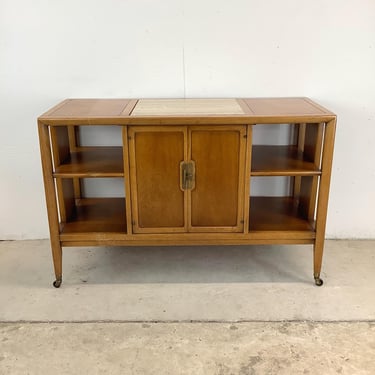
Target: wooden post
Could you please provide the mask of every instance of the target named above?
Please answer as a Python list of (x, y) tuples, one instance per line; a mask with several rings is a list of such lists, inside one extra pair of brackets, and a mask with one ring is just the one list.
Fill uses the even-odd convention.
[(52, 162), (51, 149), (48, 126), (38, 121), (39, 142), (40, 142), (41, 159), (43, 170), (43, 174), (47, 209), (49, 225), (51, 246), (56, 279), (54, 283), (55, 288), (61, 286), (62, 276), (62, 249), (59, 237), (59, 224), (57, 204), (53, 175)]
[(319, 191), (317, 210), (316, 227), (316, 237), (314, 247), (314, 277), (316, 285), (320, 286), (324, 283), (320, 278), (325, 235), (325, 231), (330, 182), (333, 154), (335, 133), (336, 119), (326, 122), (322, 160), (322, 168)]

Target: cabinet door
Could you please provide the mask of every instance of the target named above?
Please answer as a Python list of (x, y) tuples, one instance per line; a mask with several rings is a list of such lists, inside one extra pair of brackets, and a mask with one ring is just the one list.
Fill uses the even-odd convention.
[(180, 189), (180, 165), (187, 157), (187, 132), (186, 127), (165, 127), (139, 126), (129, 128), (129, 152), (133, 226), (133, 233), (160, 233), (185, 232), (187, 228), (186, 212), (187, 198), (186, 193)]
[(189, 128), (189, 157), (195, 164), (195, 188), (189, 192), (189, 232), (243, 232), (244, 176), (246, 141), (246, 126), (195, 126)]

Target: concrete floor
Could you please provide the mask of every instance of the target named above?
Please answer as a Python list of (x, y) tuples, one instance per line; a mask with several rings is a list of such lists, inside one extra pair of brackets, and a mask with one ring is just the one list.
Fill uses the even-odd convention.
[(375, 241), (327, 241), (322, 276), (325, 283), (321, 288), (314, 286), (312, 275), (312, 246), (175, 247), (105, 248), (64, 248), (63, 285), (59, 290), (52, 287), (53, 273), (49, 242), (43, 241), (26, 241), (0, 242), (0, 321), (7, 322), (30, 321), (235, 321), (299, 321), (303, 320), (324, 321), (375, 320)]
[(266, 323), (251, 323), (95, 323), (35, 324), (0, 324), (0, 375), (78, 374), (82, 375), (109, 374), (134, 374), (177, 375), (181, 374), (204, 375), (252, 375), (335, 374), (350, 375), (375, 374), (375, 323), (370, 323)]
[(227, 375), (232, 374), (375, 374), (375, 241), (327, 241), (322, 275), (326, 283), (321, 288), (315, 287), (312, 280), (312, 252), (310, 246), (134, 248), (98, 248), (64, 249), (64, 284), (59, 290), (51, 286), (53, 276), (49, 242), (44, 240), (0, 242), (0, 374), (197, 374)]

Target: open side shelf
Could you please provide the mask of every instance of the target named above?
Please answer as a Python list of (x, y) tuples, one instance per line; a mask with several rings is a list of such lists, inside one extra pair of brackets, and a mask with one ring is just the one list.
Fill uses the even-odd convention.
[(55, 167), (54, 177), (124, 177), (123, 156), (123, 151), (122, 147), (80, 147), (76, 151), (72, 151), (66, 159), (59, 165)]
[(84, 198), (82, 199), (77, 199), (74, 213), (67, 223), (60, 223), (60, 234), (70, 233), (105, 232), (116, 233), (114, 232), (127, 233), (126, 218), (125, 198)]
[(250, 233), (256, 231), (305, 231), (310, 233), (314, 231), (313, 225), (299, 213), (297, 201), (291, 197), (250, 197), (250, 208), (249, 229)]
[(320, 175), (321, 173), (319, 168), (312, 162), (305, 159), (304, 153), (298, 150), (297, 146), (271, 146), (257, 145), (252, 147), (252, 159), (251, 176), (287, 176), (310, 175)]

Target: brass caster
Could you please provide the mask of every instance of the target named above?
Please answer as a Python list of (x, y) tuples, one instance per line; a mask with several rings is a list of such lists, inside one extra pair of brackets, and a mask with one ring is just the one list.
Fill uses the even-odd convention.
[(314, 278), (315, 280), (315, 285), (317, 286), (321, 286), (323, 285), (323, 281), (320, 277), (316, 277)]
[(62, 279), (60, 278), (56, 279), (53, 283), (53, 285), (55, 288), (59, 288), (60, 287), (62, 283)]

